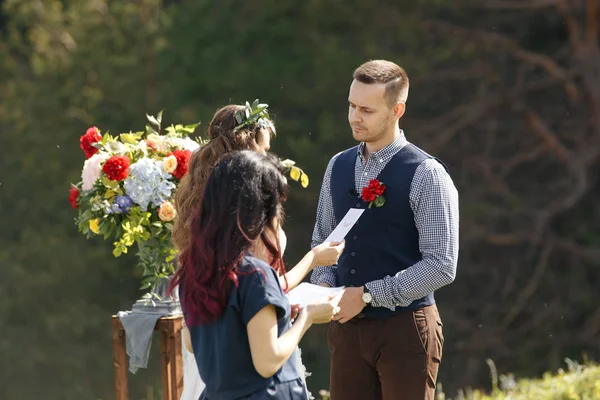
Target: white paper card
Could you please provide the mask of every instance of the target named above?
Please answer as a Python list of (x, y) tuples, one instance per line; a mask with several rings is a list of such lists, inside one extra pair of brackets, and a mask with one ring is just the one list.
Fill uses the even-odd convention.
[(366, 210), (355, 208), (351, 208), (344, 217), (324, 242), (341, 242), (358, 220), (362, 214)]
[(288, 293), (288, 299), (291, 305), (299, 304), (302, 308), (310, 304), (321, 303), (319, 302), (327, 301), (328, 297), (335, 295), (344, 289), (344, 287), (335, 287), (333, 288), (320, 286), (305, 282), (303, 282)]

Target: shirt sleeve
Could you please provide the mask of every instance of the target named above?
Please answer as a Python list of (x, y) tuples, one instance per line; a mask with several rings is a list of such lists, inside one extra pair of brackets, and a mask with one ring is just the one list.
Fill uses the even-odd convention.
[(264, 265), (250, 267), (239, 273), (240, 277), (239, 288), (238, 286), (240, 309), (243, 321), (247, 325), (252, 318), (261, 310), (268, 305), (273, 305), (276, 309), (278, 319), (285, 315), (286, 309), (290, 306), (280, 286), (275, 273), (265, 262)]
[[(325, 172), (322, 184), (317, 209), (317, 215), (312, 237), (311, 247), (313, 248), (323, 243), (335, 228), (337, 223), (336, 222), (333, 210), (333, 203), (330, 189), (332, 168), (335, 161), (340, 153), (337, 153), (330, 161)], [(330, 266), (319, 266), (313, 269), (310, 280), (314, 284), (326, 283), (332, 287), (336, 287), (336, 265)]]
[(458, 193), (451, 178), (442, 165), (435, 160), (429, 158), (418, 167), (412, 182), (410, 193), (410, 200), (414, 215), (415, 224), (419, 234), (419, 248), (422, 255), (422, 260), (393, 276), (388, 276), (380, 280), (370, 282), (365, 285), (372, 294), (372, 305), (376, 307), (385, 307), (393, 310), (398, 306), (404, 307), (438, 289), (453, 282), (456, 274), (459, 244), (459, 206)]

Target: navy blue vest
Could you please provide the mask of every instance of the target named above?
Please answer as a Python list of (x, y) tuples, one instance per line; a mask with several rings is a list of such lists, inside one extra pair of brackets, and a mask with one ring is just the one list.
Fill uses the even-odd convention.
[[(372, 206), (369, 210), (368, 205), (360, 197), (361, 187), (357, 196), (355, 189), (355, 165), (359, 150), (356, 146), (341, 153), (333, 164), (331, 179), (331, 192), (335, 217), (337, 221), (341, 221), (350, 208), (361, 208), (365, 210), (359, 220), (346, 236), (346, 247), (337, 264), (337, 284), (341, 286), (358, 287), (372, 281), (395, 275), (399, 272), (413, 265), (423, 258), (419, 250), (419, 237), (414, 221), (414, 216), (409, 199), (409, 194), (413, 177), (418, 166), (426, 159), (434, 158), (412, 144), (408, 144), (395, 154), (376, 179), (386, 185), (384, 196), (386, 203), (381, 207)], [(395, 312), (383, 307), (364, 307), (363, 315), (375, 318), (385, 318), (409, 310), (414, 310), (435, 303), (434, 296), (431, 292), (427, 296), (416, 300), (406, 307), (396, 307)]]

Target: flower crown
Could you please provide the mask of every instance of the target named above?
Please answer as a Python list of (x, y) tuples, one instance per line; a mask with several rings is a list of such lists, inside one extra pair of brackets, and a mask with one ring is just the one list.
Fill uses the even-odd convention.
[(303, 188), (308, 187), (309, 183), (309, 179), (307, 174), (300, 168), (296, 165), (295, 161), (288, 159), (280, 161), (282, 164), (287, 174), (295, 181), (300, 181)]
[[(247, 126), (255, 125), (261, 128), (269, 128), (274, 134), (276, 133), (274, 125), (271, 120), (267, 111), (268, 104), (260, 104), (258, 98), (250, 105), (247, 101), (243, 110), (236, 111), (234, 115), (235, 119), (238, 124), (233, 130), (237, 130)], [(302, 169), (295, 165), (296, 164), (293, 160), (287, 159), (281, 161), (286, 173), (295, 181), (299, 181), (305, 189), (309, 184), (309, 179), (307, 175)]]
[(275, 128), (273, 123), (271, 120), (267, 111), (268, 104), (260, 104), (258, 98), (250, 105), (247, 101), (243, 110), (236, 111), (234, 115), (235, 119), (238, 124), (233, 130), (237, 130), (246, 126), (255, 125), (261, 128), (267, 128), (272, 130), (273, 134), (275, 134)]

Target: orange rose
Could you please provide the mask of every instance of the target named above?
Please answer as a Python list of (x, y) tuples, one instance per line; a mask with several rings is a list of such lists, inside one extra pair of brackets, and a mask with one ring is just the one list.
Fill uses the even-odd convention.
[(176, 217), (177, 213), (172, 203), (168, 201), (163, 203), (162, 203), (159, 209), (158, 215), (161, 220), (165, 222), (167, 222), (171, 221)]

